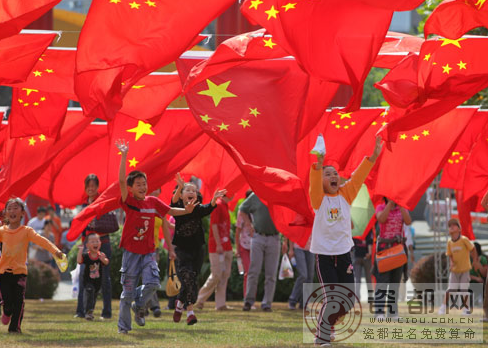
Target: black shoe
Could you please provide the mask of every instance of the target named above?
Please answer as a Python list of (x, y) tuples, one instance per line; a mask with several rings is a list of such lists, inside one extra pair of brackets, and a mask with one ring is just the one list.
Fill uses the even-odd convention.
[(266, 312), (272, 312), (272, 311), (271, 307), (265, 307), (261, 309), (263, 310), (261, 311)]
[(245, 311), (250, 311), (251, 309), (251, 304), (247, 302), (245, 302), (243, 307), (242, 310)]
[(160, 317), (162, 313), (160, 309), (159, 308), (155, 308), (153, 311), (153, 315), (155, 318), (159, 318)]

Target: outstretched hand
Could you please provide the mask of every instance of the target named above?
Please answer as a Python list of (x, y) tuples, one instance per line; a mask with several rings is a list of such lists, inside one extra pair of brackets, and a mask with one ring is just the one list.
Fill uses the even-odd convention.
[(222, 197), (226, 195), (227, 191), (228, 190), (225, 189), (221, 190), (216, 190), (214, 194), (214, 196), (211, 202), (212, 206), (215, 206), (217, 199)]
[(129, 141), (125, 142), (125, 139), (119, 139), (117, 140), (116, 140), (115, 144), (122, 154), (127, 154), (129, 150)]
[(376, 140), (375, 147), (373, 153), (369, 158), (369, 160), (374, 163), (381, 152), (383, 144), (382, 138), (380, 136), (376, 136)]
[(185, 183), (179, 172), (175, 175), (175, 179), (177, 183), (180, 188), (183, 188)]
[(185, 205), (185, 210), (188, 214), (189, 213), (193, 212), (194, 208), (198, 205), (200, 204), (197, 202), (197, 198), (195, 197)]

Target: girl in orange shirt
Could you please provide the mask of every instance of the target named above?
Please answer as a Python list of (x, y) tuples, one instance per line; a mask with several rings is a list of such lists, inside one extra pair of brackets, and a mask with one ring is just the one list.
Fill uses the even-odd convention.
[(4, 325), (10, 324), (8, 329), (9, 333), (21, 333), (21, 323), (23, 316), (23, 312), (25, 295), (27, 272), (27, 252), (30, 241), (44, 248), (60, 259), (64, 254), (51, 242), (38, 234), (30, 227), (25, 226), (20, 223), (25, 210), (24, 203), (18, 198), (8, 200), (5, 206), (5, 225), (0, 227), (0, 242), (3, 242), (2, 256), (0, 260), (0, 289), (3, 300), (3, 312), (1, 320)]

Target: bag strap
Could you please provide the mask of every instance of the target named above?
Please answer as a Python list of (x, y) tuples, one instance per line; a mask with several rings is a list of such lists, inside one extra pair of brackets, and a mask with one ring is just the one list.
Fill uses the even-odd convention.
[(172, 280), (174, 280), (175, 270), (175, 265), (174, 260), (170, 260), (169, 271), (169, 272), (168, 276), (171, 277)]

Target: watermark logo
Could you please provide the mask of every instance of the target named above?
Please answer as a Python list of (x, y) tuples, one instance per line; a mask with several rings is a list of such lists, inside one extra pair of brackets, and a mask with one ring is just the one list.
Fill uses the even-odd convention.
[(362, 309), (361, 304), (355, 293), (351, 288), (355, 284), (324, 284), (314, 289), (308, 297), (304, 305), (304, 321), (309, 331), (320, 340), (332, 342), (338, 342), (346, 340), (354, 334), (361, 324), (362, 316)]

